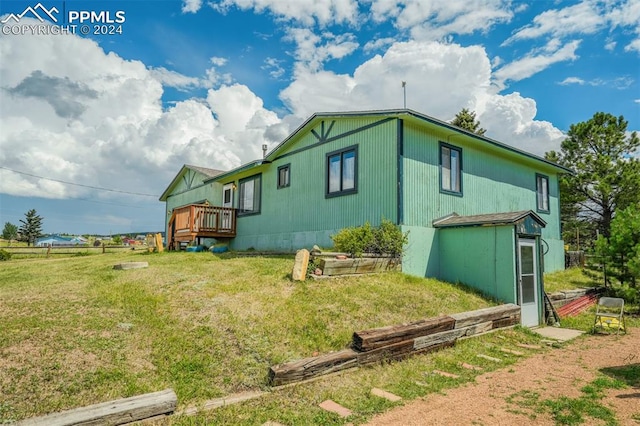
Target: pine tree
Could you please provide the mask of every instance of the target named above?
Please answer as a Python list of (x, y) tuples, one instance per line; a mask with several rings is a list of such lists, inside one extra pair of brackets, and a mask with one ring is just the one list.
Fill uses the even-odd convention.
[(460, 112), (456, 114), (455, 118), (451, 122), (451, 124), (479, 135), (482, 136), (485, 134), (486, 130), (480, 127), (480, 122), (476, 120), (476, 113), (463, 108)]
[(22, 224), (19, 230), (20, 235), (22, 240), (27, 242), (28, 246), (35, 243), (36, 239), (42, 235), (42, 218), (37, 214), (35, 209), (30, 209), (25, 215), (25, 220), (21, 219), (20, 221)]
[(565, 140), (561, 143), (561, 151), (547, 153), (547, 159), (556, 159), (558, 163), (574, 170), (575, 174), (563, 176), (561, 180), (561, 198), (565, 212), (581, 220), (594, 224), (599, 232), (605, 237), (609, 237), (611, 224), (616, 212), (630, 206), (637, 206), (640, 201), (640, 160), (639, 156), (640, 140), (635, 131), (630, 134), (626, 132), (628, 123), (623, 116), (617, 117), (599, 111), (588, 121), (571, 125)]

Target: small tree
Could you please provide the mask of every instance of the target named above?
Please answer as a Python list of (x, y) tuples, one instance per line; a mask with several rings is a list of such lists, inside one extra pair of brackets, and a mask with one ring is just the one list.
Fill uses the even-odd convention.
[(476, 113), (465, 108), (463, 108), (460, 112), (456, 114), (455, 118), (451, 122), (451, 124), (474, 133), (482, 136), (485, 134), (486, 130), (480, 127), (480, 122), (476, 120)]
[(25, 220), (21, 219), (20, 221), (22, 224), (19, 230), (20, 235), (22, 240), (27, 242), (27, 245), (35, 244), (36, 239), (42, 235), (42, 219), (37, 213), (35, 209), (30, 209), (25, 215)]
[(606, 266), (608, 275), (617, 278), (621, 285), (628, 284), (634, 289), (640, 281), (640, 202), (638, 205), (630, 206), (623, 210), (618, 212), (612, 221), (610, 230), (611, 234), (608, 238), (604, 236), (600, 236), (596, 243), (596, 247), (597, 253), (605, 259)]
[(12, 240), (13, 240), (17, 239), (18, 235), (18, 229), (17, 225), (15, 225), (9, 222), (6, 222), (2, 233), (2, 238), (9, 241), (9, 245), (11, 245)]

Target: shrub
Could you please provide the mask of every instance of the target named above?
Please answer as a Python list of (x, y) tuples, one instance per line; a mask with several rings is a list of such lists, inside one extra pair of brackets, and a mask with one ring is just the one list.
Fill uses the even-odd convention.
[(408, 240), (408, 232), (403, 234), (399, 226), (384, 218), (380, 225), (374, 228), (367, 222), (363, 226), (357, 227), (344, 228), (335, 235), (331, 236), (336, 250), (350, 254), (353, 257), (361, 257), (364, 252), (400, 257), (403, 251), (404, 246)]
[(1, 249), (0, 250), (0, 261), (7, 261), (11, 259), (11, 253), (5, 250)]
[(348, 253), (352, 256), (359, 257), (365, 252), (371, 251), (374, 240), (374, 233), (370, 224), (367, 221), (364, 226), (356, 227), (344, 228), (336, 234), (331, 237), (334, 243), (334, 247), (339, 251)]
[(374, 253), (390, 255), (394, 257), (400, 257), (403, 252), (404, 245), (408, 242), (408, 231), (404, 235), (399, 227), (387, 219), (383, 219), (379, 227), (374, 229), (374, 244), (371, 251)]

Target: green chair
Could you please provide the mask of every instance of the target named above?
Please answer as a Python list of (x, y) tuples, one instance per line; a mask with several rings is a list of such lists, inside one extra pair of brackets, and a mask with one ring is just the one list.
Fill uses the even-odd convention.
[(626, 326), (624, 316), (624, 299), (620, 298), (605, 297), (601, 297), (598, 302), (594, 321), (593, 332), (599, 329), (611, 331), (615, 329), (617, 335), (621, 329), (626, 333)]

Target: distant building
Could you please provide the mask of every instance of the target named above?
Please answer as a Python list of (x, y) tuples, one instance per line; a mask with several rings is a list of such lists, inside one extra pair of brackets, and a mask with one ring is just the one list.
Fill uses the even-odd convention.
[(37, 240), (35, 245), (39, 247), (56, 246), (70, 246), (85, 245), (89, 242), (87, 240), (81, 237), (63, 237), (58, 235), (44, 236)]

